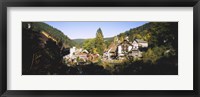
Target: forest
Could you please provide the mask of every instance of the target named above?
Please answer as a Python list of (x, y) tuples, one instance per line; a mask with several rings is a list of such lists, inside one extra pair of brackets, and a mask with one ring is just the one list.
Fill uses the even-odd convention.
[[(104, 37), (103, 30), (104, 29), (98, 28), (96, 32), (96, 37), (88, 39), (79, 39), (71, 40), (68, 36), (63, 34), (63, 32), (49, 25), (42, 22), (23, 22), (22, 25), (22, 74), (25, 75), (177, 75), (178, 73), (178, 22), (150, 22), (136, 28), (131, 28), (124, 32), (121, 32), (119, 35), (111, 37)], [(111, 60), (104, 60), (103, 56), (110, 49), (111, 45), (117, 44), (124, 41), (127, 37), (130, 42), (132, 42), (136, 39), (140, 39), (148, 42), (148, 48), (144, 49), (139, 49), (144, 52), (142, 52), (142, 57), (134, 57), (125, 56), (121, 61), (117, 56)], [(63, 56), (69, 55), (71, 47), (75, 47), (79, 49), (84, 49), (88, 52), (87, 56), (89, 59), (85, 61), (81, 60), (79, 56), (75, 60), (79, 62), (65, 62)], [(93, 57), (97, 55), (97, 57)]]

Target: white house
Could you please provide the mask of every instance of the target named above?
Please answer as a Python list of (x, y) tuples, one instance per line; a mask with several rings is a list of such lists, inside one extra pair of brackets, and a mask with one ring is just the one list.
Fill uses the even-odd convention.
[(139, 44), (135, 41), (134, 40), (132, 44), (133, 48), (131, 49), (135, 50), (138, 50), (139, 46)]
[(140, 39), (135, 39), (133, 40), (137, 42), (139, 47), (145, 48), (148, 47), (148, 42)]
[(117, 50), (117, 56), (120, 57), (124, 56), (132, 51), (133, 46), (128, 40), (124, 40), (124, 41), (119, 44), (118, 43)]
[(129, 41), (127, 37), (120, 43), (119, 41), (117, 44), (113, 43), (112, 42), (108, 50), (105, 54), (105, 57), (106, 55), (109, 60), (111, 57), (116, 58), (120, 58), (118, 59), (125, 57), (125, 56), (138, 57), (142, 57), (142, 51), (141, 53), (140, 48), (144, 48), (148, 47), (148, 43), (145, 41), (138, 39), (134, 39), (134, 41), (132, 42)]
[(69, 54), (71, 58), (75, 53), (76, 51), (76, 47), (72, 47), (71, 49), (70, 47), (70, 54)]

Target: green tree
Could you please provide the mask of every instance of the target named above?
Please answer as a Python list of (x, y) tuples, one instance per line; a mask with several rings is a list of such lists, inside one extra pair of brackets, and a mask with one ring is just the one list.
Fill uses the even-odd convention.
[(116, 35), (113, 40), (116, 45), (118, 42), (118, 37)]
[(94, 53), (93, 47), (94, 49), (95, 47), (95, 39), (88, 39), (84, 41), (83, 44), (83, 48), (87, 50), (92, 53)]
[(126, 36), (126, 34), (124, 33), (120, 33), (119, 38), (120, 42), (124, 41), (124, 40)]
[(143, 54), (143, 61), (146, 62), (150, 61), (151, 63), (155, 64), (157, 60), (161, 58), (162, 57), (164, 57), (165, 47), (164, 46), (160, 47), (157, 47), (157, 46), (153, 48), (150, 48), (147, 50), (148, 51)]
[(97, 52), (101, 55), (103, 55), (104, 49), (105, 48), (104, 37), (101, 29), (100, 27), (97, 31), (95, 41), (95, 48), (97, 48)]

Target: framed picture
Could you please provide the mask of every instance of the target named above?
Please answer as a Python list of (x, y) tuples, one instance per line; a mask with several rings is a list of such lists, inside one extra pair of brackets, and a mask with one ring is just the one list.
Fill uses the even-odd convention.
[(119, 0), (111, 1), (103, 0), (99, 1), (85, 0), (84, 1), (78, 0), (50, 0), (44, 1), (38, 0), (34, 1), (16, 0), (9, 0), (0, 2), (1, 10), (1, 35), (0, 52), (1, 56), (0, 65), (1, 70), (0, 75), (0, 83), (1, 81), (0, 93), (3, 97), (44, 96), (53, 96), (57, 97), (68, 96), (121, 96), (139, 96), (143, 97), (156, 96), (166, 97), (189, 96), (199, 96), (199, 61), (198, 63), (199, 49), (199, 13), (200, 5), (199, 0), (186, 0), (182, 1), (176, 0), (167, 1), (147, 0), (124, 0), (126, 1)]

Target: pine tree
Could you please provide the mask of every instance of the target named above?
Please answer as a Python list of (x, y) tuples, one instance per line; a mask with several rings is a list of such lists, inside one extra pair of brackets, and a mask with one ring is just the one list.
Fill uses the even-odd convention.
[(101, 55), (103, 55), (104, 49), (105, 48), (104, 37), (101, 29), (100, 27), (97, 31), (95, 41), (95, 48), (97, 48), (97, 52)]

